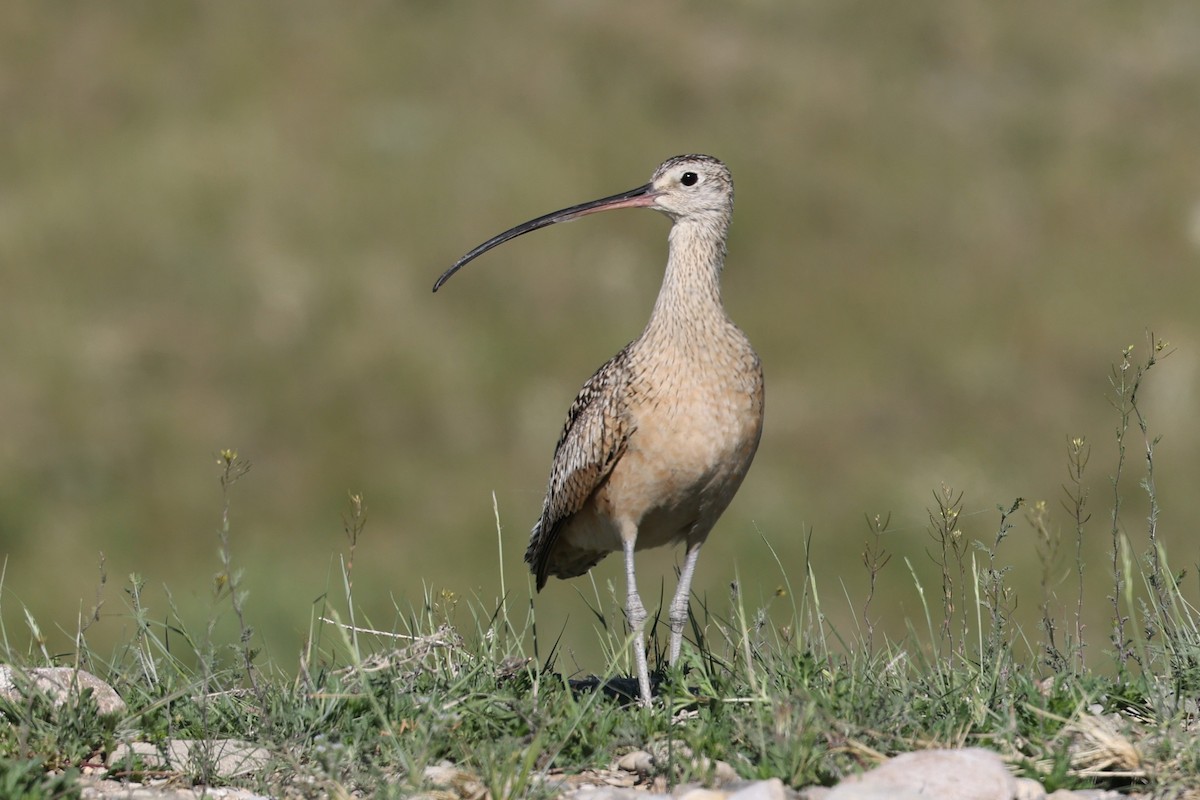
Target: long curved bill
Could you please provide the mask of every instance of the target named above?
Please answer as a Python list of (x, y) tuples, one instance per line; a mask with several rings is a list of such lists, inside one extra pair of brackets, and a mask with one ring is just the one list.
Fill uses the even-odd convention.
[(556, 223), (569, 221), (596, 212), (626, 208), (652, 206), (658, 194), (653, 188), (652, 184), (647, 184), (622, 193), (562, 209), (523, 223), (491, 238), (468, 252), (438, 278), (433, 287), (433, 291), (437, 292), (445, 282), (461, 268), (487, 251), (510, 240), (530, 232)]

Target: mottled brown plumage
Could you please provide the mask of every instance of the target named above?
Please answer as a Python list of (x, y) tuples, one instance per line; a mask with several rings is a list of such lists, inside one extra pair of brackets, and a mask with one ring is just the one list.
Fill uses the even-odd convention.
[(584, 574), (612, 550), (575, 549), (569, 553), (555, 547), (562, 529), (585, 505), (623, 455), (633, 429), (628, 409), (630, 398), (630, 348), (626, 347), (597, 371), (583, 386), (572, 404), (556, 447), (542, 513), (532, 531), (524, 559), (536, 576), (536, 584), (539, 591), (544, 587), (551, 572), (558, 578), (569, 578)]
[(624, 551), (628, 589), (626, 613), (631, 627), (642, 703), (652, 699), (642, 631), (647, 615), (636, 589), (634, 551), (683, 541), (687, 549), (677, 591), (671, 603), (669, 661), (677, 659), (687, 616), (690, 584), (701, 545), (739, 488), (758, 446), (763, 420), (763, 381), (760, 361), (742, 331), (729, 319), (722, 304), (719, 284), (733, 202), (733, 181), (725, 165), (710, 156), (690, 155), (669, 159), (658, 168), (649, 184), (634, 190), (549, 214), (507, 231), (471, 251), (438, 280), (435, 290), (456, 270), (491, 247), (535, 229), (597, 211), (626, 207), (651, 207), (673, 219), (667, 268), (661, 289), (645, 331), (587, 380), (571, 407), (556, 447), (542, 513), (532, 532), (526, 558), (541, 590), (550, 574), (564, 579), (583, 574), (612, 551)]

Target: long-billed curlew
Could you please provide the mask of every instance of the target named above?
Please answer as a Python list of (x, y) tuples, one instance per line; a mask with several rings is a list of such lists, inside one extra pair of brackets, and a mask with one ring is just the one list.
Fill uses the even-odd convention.
[(760, 361), (743, 332), (729, 319), (721, 300), (720, 283), (733, 204), (733, 178), (723, 162), (706, 155), (682, 155), (664, 161), (646, 186), (553, 212), (503, 232), (468, 252), (435, 282), (435, 292), (461, 267), (499, 244), (539, 228), (605, 210), (646, 206), (672, 218), (666, 273), (649, 321), (642, 334), (601, 367), (584, 385), (570, 408), (554, 453), (547, 493), (525, 556), (541, 591), (550, 574), (563, 579), (582, 575), (611, 552), (623, 550), (627, 583), (627, 617), (632, 633), (641, 703), (649, 705), (651, 694), (643, 631), (647, 614), (636, 588), (634, 551), (683, 541), (687, 552), (669, 612), (669, 662), (677, 660), (688, 611), (690, 585), (701, 545), (737, 491), (757, 450), (763, 423), (764, 386)]

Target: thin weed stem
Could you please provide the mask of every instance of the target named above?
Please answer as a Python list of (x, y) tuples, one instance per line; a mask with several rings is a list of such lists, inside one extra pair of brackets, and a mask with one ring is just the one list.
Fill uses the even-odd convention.
[(1121, 486), (1127, 455), (1127, 437), (1131, 420), (1135, 420), (1143, 437), (1147, 474), (1140, 484), (1150, 500), (1148, 523), (1149, 546), (1147, 556), (1150, 566), (1149, 579), (1154, 603), (1161, 606), (1167, 602), (1161, 566), (1157, 554), (1157, 526), (1159, 511), (1153, 471), (1153, 453), (1159, 439), (1149, 437), (1148, 425), (1138, 403), (1145, 376), (1163, 357), (1170, 354), (1167, 343), (1156, 338), (1152, 332), (1147, 332), (1148, 354), (1142, 363), (1135, 363), (1133, 355), (1135, 347), (1131, 345), (1122, 350), (1120, 363), (1113, 366), (1109, 381), (1113, 391), (1109, 403), (1118, 411), (1119, 419), (1116, 431), (1117, 463), (1111, 479), (1113, 498), (1111, 517), (1113, 592), (1111, 599), (1114, 612), (1113, 630), (1110, 637), (1118, 668), (1124, 670), (1133, 653), (1127, 627), (1130, 617), (1124, 613), (1122, 599), (1128, 597), (1128, 559), (1122, 555), (1124, 539), (1120, 517), (1122, 503)]
[(1071, 517), (1075, 536), (1075, 569), (1077, 584), (1077, 593), (1074, 620), (1074, 640), (1073, 644), (1075, 668), (1078, 673), (1082, 673), (1085, 664), (1083, 611), (1084, 605), (1084, 569), (1083, 548), (1085, 528), (1092, 515), (1087, 508), (1089, 490), (1083, 480), (1092, 449), (1084, 437), (1073, 437), (1068, 444), (1068, 484), (1063, 487), (1066, 497), (1062, 502)]
[(868, 595), (862, 609), (862, 617), (866, 630), (866, 642), (868, 654), (874, 652), (875, 621), (870, 617), (870, 608), (876, 593), (879, 575), (891, 559), (892, 555), (883, 547), (882, 540), (891, 522), (891, 515), (882, 516), (877, 514), (873, 517), (868, 515), (866, 519), (872, 538), (864, 543), (862, 562), (868, 573), (869, 579)]
[(250, 462), (240, 458), (235, 450), (227, 449), (219, 453), (218, 463), (221, 467), (220, 483), (222, 496), (221, 527), (219, 533), (219, 554), (221, 569), (214, 581), (217, 600), (227, 594), (238, 623), (240, 638), (238, 649), (242, 658), (246, 679), (257, 695), (260, 691), (253, 666), (257, 651), (249, 645), (254, 635), (253, 628), (248, 624), (245, 612), (245, 601), (248, 593), (241, 587), (242, 572), (234, 569), (231, 540), (231, 492), (233, 485), (250, 470)]
[(941, 578), (941, 598), (943, 615), (939, 639), (945, 650), (943, 656), (955, 652), (955, 640), (953, 625), (957, 610), (955, 592), (955, 569), (961, 583), (965, 575), (964, 567), (965, 541), (958, 524), (962, 508), (963, 493), (955, 494), (954, 489), (943, 483), (939, 490), (934, 492), (935, 509), (928, 511), (930, 535), (939, 549), (936, 554), (930, 554), (931, 560), (939, 567)]

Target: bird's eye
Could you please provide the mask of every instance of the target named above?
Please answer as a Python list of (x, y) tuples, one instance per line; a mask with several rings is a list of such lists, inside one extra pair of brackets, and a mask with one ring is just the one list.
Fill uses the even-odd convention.
[(698, 182), (699, 178), (696, 172), (688, 171), (682, 174), (680, 181), (684, 186), (693, 186)]

